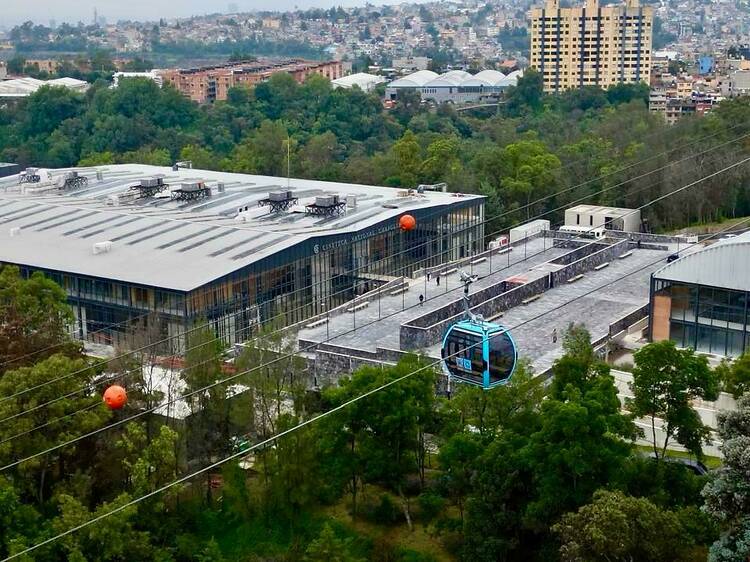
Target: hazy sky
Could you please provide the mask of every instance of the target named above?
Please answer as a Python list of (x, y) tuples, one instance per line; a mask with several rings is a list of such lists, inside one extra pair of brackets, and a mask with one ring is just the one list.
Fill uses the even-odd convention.
[[(301, 8), (364, 5), (365, 0), (0, 0), (0, 26), (11, 26), (30, 19), (38, 23), (48, 24), (52, 18), (59, 24), (64, 21), (73, 22), (81, 21), (88, 22), (92, 21), (94, 8), (111, 23), (119, 19), (153, 20), (163, 17), (181, 17), (206, 13), (225, 12), (230, 4), (236, 4), (240, 11), (261, 10), (285, 10), (292, 9), (296, 6)], [(371, 0), (372, 4), (394, 3), (394, 0)]]

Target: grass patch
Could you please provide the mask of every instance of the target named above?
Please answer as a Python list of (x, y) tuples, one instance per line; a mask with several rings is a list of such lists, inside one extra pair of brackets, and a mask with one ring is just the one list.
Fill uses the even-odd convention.
[[(738, 217), (736, 218), (730, 218), (717, 221), (693, 225), (671, 232), (670, 234), (704, 234), (712, 233), (729, 228), (748, 219), (748, 217)], [(743, 224), (743, 228), (747, 226)]]
[[(710, 469), (715, 469), (722, 466), (722, 459), (714, 456), (704, 455), (701, 461), (705, 465)], [(673, 450), (667, 449), (667, 457), (690, 459), (691, 460), (697, 460), (695, 456), (690, 453), (685, 451)], [(649, 454), (653, 452), (653, 447), (645, 445), (635, 445), (636, 449)]]

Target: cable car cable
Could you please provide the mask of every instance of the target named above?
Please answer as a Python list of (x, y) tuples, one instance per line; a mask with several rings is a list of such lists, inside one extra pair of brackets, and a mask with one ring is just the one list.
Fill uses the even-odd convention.
[[(44, 540), (5, 558), (0, 562), (6, 562), (26, 554), (89, 526), (101, 520), (157, 495), (175, 486), (186, 482), (199, 475), (219, 467), (228, 462), (246, 455), (250, 452), (269, 444), (335, 413), (372, 395), (439, 364), (442, 359), (430, 363), (350, 399), (328, 410), (310, 418), (253, 445), (181, 477), (124, 504)], [(576, 297), (572, 300), (547, 310), (543, 313), (513, 326), (511, 330), (524, 325), (550, 312), (557, 310), (606, 287), (613, 282), (607, 282)], [(663, 261), (659, 259), (620, 277), (617, 282)], [(730, 230), (737, 225), (731, 225), (715, 233), (712, 237)], [(701, 243), (697, 242), (686, 246), (688, 247)], [(749, 222), (750, 217), (740, 223)]]
[[(688, 156), (679, 160), (671, 162), (662, 167), (624, 181), (618, 184), (613, 185), (578, 199), (563, 206), (547, 211), (536, 216), (535, 218), (547, 215), (565, 208), (570, 205), (584, 200), (588, 198), (611, 190), (621, 186), (630, 181), (636, 180), (646, 176), (687, 159), (694, 158), (722, 147), (735, 142), (750, 135), (750, 133), (748, 133), (731, 140), (712, 147), (702, 152)], [(133, 350), (112, 358), (103, 361), (97, 366), (106, 364), (120, 358), (128, 356), (153, 346), (168, 342), (172, 339), (183, 336), (204, 326), (200, 325), (181, 333), (170, 336), (159, 341), (151, 343), (136, 350)], [(554, 193), (539, 199), (526, 205), (527, 207), (565, 192), (582, 186), (586, 184), (619, 172), (618, 170), (598, 177)], [(70, 373), (51, 381), (46, 382), (17, 392), (11, 395), (3, 397), (0, 397), (0, 403), (12, 398), (26, 393), (42, 387), (62, 379), (72, 376), (77, 373)], [(516, 212), (526, 207), (520, 207), (520, 208), (505, 212), (498, 215), (487, 217), (480, 223), (455, 231), (454, 234), (480, 225), (485, 224), (491, 220)], [(649, 160), (666, 153), (667, 153), (677, 149), (675, 148), (653, 156), (625, 167), (620, 171), (625, 170), (639, 163)], [(388, 257), (389, 260), (407, 251), (413, 251), (414, 247), (408, 249)], [(229, 318), (245, 312), (243, 309), (229, 315)], [(352, 273), (365, 267), (370, 267), (370, 265), (350, 270), (348, 273)], [(486, 237), (503, 231), (506, 229), (501, 229), (493, 233), (484, 236)], [(739, 123), (727, 129), (732, 129), (741, 125), (741, 123)], [(707, 136), (706, 138), (719, 134), (719, 132)], [(341, 292), (348, 292), (349, 288), (341, 290)], [(303, 304), (298, 307), (297, 309), (307, 306)], [(695, 144), (696, 140), (686, 145)], [(451, 251), (449, 250), (440, 253), (442, 254)], [(276, 316), (287, 314), (283, 312)], [(428, 241), (422, 244), (427, 244), (431, 242)], [(154, 313), (152, 310), (148, 314)], [(0, 420), (1, 423), (6, 420)], [(353, 241), (348, 244), (353, 244)]]
[[(142, 411), (131, 416), (117, 421), (107, 426), (92, 431), (51, 447), (43, 451), (35, 453), (6, 465), (0, 468), (1, 472), (27, 461), (77, 442), (140, 417), (168, 404), (178, 402), (196, 394), (225, 383), (282, 360), (291, 358), (303, 351), (307, 351), (316, 347), (320, 344), (314, 343), (304, 349), (272, 359), (266, 363), (210, 384), (168, 401), (156, 407)], [(750, 161), (749, 157), (729, 165), (722, 169), (665, 194), (633, 211), (629, 214), (636, 212), (647, 206), (680, 192), (719, 174), (727, 171)], [(351, 330), (328, 338), (326, 342), (356, 331), (356, 327)], [(662, 260), (658, 260), (637, 270), (639, 271)], [(577, 297), (568, 303), (578, 300), (581, 297)], [(392, 314), (397, 314), (404, 311), (397, 311)], [(527, 321), (513, 327), (526, 324)], [(561, 307), (557, 307), (550, 310), (555, 310)], [(372, 323), (379, 321), (375, 319)]]
[[(70, 393), (39, 405), (35, 406), (35, 407), (20, 413), (18, 413), (2, 420), (0, 420), (0, 423), (26, 414), (37, 410), (50, 404), (71, 396), (74, 395), (83, 390), (90, 388), (90, 385), (83, 386), (79, 391)], [(6, 400), (25, 393), (35, 389), (45, 386), (63, 378), (66, 378), (78, 373), (74, 372), (52, 380), (53, 381), (48, 381), (39, 385), (25, 389), (7, 397), (0, 398), (0, 403)], [(112, 376), (107, 379), (101, 379), (94, 384), (101, 384), (107, 381), (112, 381), (120, 379), (120, 380), (129, 374), (141, 370), (139, 369), (134, 369), (129, 372), (124, 373), (116, 374)], [(615, 188), (617, 185), (606, 188), (600, 191), (607, 191)], [(289, 328), (290, 327), (285, 327), (278, 330), (274, 333), (279, 332)], [(208, 344), (213, 342), (206, 342), (203, 344), (199, 344), (197, 347)], [(646, 186), (637, 190), (640, 191), (647, 188), (652, 186)], [(234, 315), (245, 312), (242, 310), (232, 314)], [(189, 331), (195, 330), (203, 326), (198, 326)], [(112, 358), (104, 362), (105, 363), (113, 360), (117, 358)], [(150, 346), (144, 346), (142, 349), (150, 347)], [(131, 354), (138, 351), (138, 350), (128, 353)], [(642, 207), (645, 207), (651, 203), (648, 203)], [(553, 210), (546, 213), (554, 212), (556, 210)], [(585, 200), (588, 197), (580, 198)], [(86, 368), (92, 368), (96, 366), (94, 366)], [(661, 182), (656, 182), (654, 185)], [(84, 369), (78, 372), (80, 372), (87, 369)], [(247, 329), (246, 327), (242, 330)], [(694, 157), (698, 155), (693, 155)], [(284, 314), (283, 312), (279, 314)], [(343, 292), (347, 290), (341, 291)]]

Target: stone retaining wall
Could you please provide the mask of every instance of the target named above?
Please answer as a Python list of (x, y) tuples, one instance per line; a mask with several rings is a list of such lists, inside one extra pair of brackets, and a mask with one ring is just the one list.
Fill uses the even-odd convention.
[[(557, 271), (547, 273), (530, 270), (529, 275), (538, 275), (524, 284), (510, 289), (507, 283), (501, 282), (470, 296), (472, 312), (490, 318), (513, 307), (521, 305), (524, 300), (542, 293), (552, 287), (565, 282), (576, 275), (590, 271), (595, 267), (616, 258), (628, 249), (629, 244), (626, 239), (611, 245), (604, 245), (598, 242), (577, 249), (570, 253), (580, 257)], [(401, 325), (400, 332), (400, 348), (407, 350), (419, 350), (438, 343), (450, 325), (461, 319), (463, 312), (463, 306), (460, 300)], [(567, 261), (566, 254), (550, 262)]]

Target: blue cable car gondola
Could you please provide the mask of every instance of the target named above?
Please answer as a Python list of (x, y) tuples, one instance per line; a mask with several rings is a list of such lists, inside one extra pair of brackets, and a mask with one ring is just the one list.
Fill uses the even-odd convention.
[(487, 322), (470, 312), (468, 301), (468, 286), (475, 280), (462, 272), (461, 278), (465, 285), (464, 303), (466, 307), (466, 318), (450, 326), (444, 338), (441, 350), (444, 365), (451, 378), (488, 389), (506, 383), (512, 376), (516, 366), (518, 355), (515, 343), (508, 330), (497, 324)]

